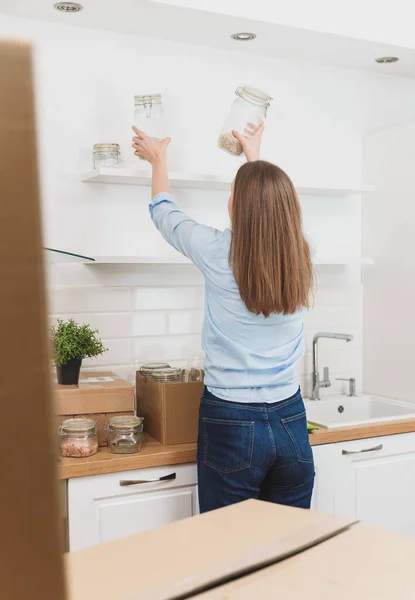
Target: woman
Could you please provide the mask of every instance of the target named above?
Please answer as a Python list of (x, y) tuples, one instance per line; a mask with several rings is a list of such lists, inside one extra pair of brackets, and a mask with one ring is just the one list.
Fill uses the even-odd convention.
[(205, 319), (202, 337), (205, 354), (205, 389), (200, 406), (198, 452), (198, 476), (200, 511), (204, 512), (250, 498), (257, 498), (286, 505), (309, 508), (314, 480), (313, 456), (307, 432), (305, 411), (296, 371), (304, 352), (303, 312), (308, 306), (313, 283), (313, 270), (309, 246), (303, 234), (301, 210), (295, 189), (289, 177), (275, 165), (259, 160), (263, 124), (249, 137), (233, 132), (242, 145), (248, 162), (239, 169), (233, 183), (228, 205), (232, 228), (223, 232), (198, 224), (180, 210), (170, 192), (166, 162), (167, 148), (170, 140), (156, 141), (134, 127), (133, 145), (135, 154), (148, 160), (152, 166), (152, 201), (149, 209), (154, 223), (164, 238), (198, 267), (205, 277)]

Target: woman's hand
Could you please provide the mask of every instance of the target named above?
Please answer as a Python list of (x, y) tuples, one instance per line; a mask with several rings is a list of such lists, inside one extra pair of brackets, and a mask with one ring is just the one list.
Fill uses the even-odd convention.
[(147, 136), (144, 132), (133, 126), (132, 128), (136, 135), (133, 138), (134, 155), (143, 158), (149, 162), (152, 165), (159, 162), (166, 162), (167, 154), (167, 149), (170, 142), (170, 138), (165, 138), (160, 140)]
[(243, 134), (232, 129), (232, 134), (241, 144), (245, 155), (248, 162), (252, 162), (260, 159), (260, 151), (263, 131), (265, 126), (262, 121), (258, 127), (251, 123), (248, 123)]

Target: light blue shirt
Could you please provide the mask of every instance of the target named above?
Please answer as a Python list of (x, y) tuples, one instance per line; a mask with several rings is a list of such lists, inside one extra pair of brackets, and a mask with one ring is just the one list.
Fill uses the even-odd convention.
[(222, 399), (241, 402), (275, 402), (288, 398), (296, 393), (299, 385), (297, 367), (304, 354), (304, 326), (303, 311), (290, 315), (274, 314), (266, 318), (248, 311), (240, 296), (238, 288), (228, 261), (231, 236), (230, 230), (221, 231), (199, 224), (182, 212), (171, 195), (166, 192), (156, 196), (150, 205), (150, 213), (155, 225), (167, 242), (193, 262), (203, 273), (205, 280), (205, 317), (202, 334), (202, 346), (206, 355), (205, 368), (205, 382), (210, 392)]

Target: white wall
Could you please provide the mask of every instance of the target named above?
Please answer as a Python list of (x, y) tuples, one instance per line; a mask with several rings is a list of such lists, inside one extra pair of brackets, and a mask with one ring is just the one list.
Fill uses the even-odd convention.
[[(213, 51), (203, 48), (10, 18), (0, 17), (0, 35), (33, 39), (37, 45), (36, 57), (39, 141), (43, 195), (45, 245), (93, 255), (150, 255), (166, 253), (164, 243), (152, 227), (148, 215), (149, 190), (134, 187), (84, 184), (79, 181), (79, 172), (90, 165), (92, 145), (103, 141), (120, 142), (126, 164), (134, 162), (130, 149), (133, 94), (157, 91), (163, 93), (172, 137), (170, 161), (171, 169), (217, 173), (234, 171), (239, 162), (216, 149), (216, 138), (238, 84), (248, 82), (265, 90), (274, 97), (264, 142), (264, 155), (286, 169), (297, 185), (354, 186), (361, 185), (362, 131), (391, 117), (387, 108), (399, 108), (399, 100), (412, 84), (407, 81), (346, 70)], [(97, 326), (111, 352), (86, 366), (111, 367), (130, 379), (136, 362), (165, 359), (179, 365), (199, 350), (203, 281), (192, 267), (111, 267), (61, 265), (50, 268), (50, 309), (52, 316), (73, 316)], [(333, 376), (354, 376), (361, 382), (362, 348), (362, 303), (360, 277), (353, 269), (327, 267), (320, 269), (320, 284), (315, 307), (307, 319), (307, 355), (300, 373), (304, 382), (311, 371), (311, 337), (318, 330), (340, 331), (356, 335), (352, 345), (336, 341), (321, 342), (321, 365), (330, 365)], [(361, 230), (360, 197), (330, 198), (302, 197), (306, 230), (314, 239), (321, 254), (361, 256)], [(207, 223), (226, 227), (226, 193), (177, 192), (184, 209)], [(342, 388), (337, 382), (329, 392)]]
[(376, 192), (364, 203), (363, 218), (363, 249), (375, 257), (375, 266), (364, 273), (364, 384), (367, 391), (403, 400), (415, 402), (413, 387), (415, 324), (413, 316), (415, 304), (415, 172), (414, 168), (415, 146), (415, 123), (407, 126), (387, 130), (367, 136), (364, 143), (364, 166), (365, 178), (375, 184)]

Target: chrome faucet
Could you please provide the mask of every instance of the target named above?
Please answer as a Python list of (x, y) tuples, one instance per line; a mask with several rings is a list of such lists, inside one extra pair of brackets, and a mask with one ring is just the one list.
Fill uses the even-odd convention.
[(336, 378), (336, 381), (345, 381), (349, 383), (349, 392), (348, 396), (351, 397), (355, 397), (356, 395), (356, 379), (354, 378)]
[(352, 341), (353, 337), (352, 335), (339, 333), (322, 332), (316, 334), (313, 339), (313, 361), (312, 384), (312, 391), (311, 400), (320, 400), (320, 388), (326, 388), (331, 386), (331, 382), (329, 376), (329, 367), (324, 367), (322, 380), (320, 379), (318, 361), (318, 342), (320, 338), (338, 339), (348, 342)]

